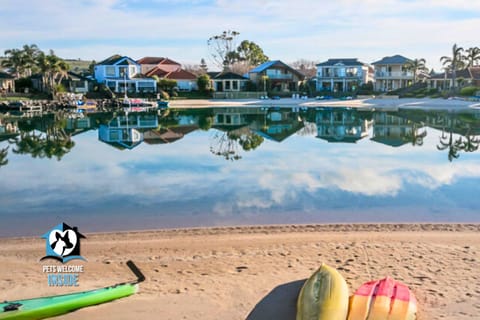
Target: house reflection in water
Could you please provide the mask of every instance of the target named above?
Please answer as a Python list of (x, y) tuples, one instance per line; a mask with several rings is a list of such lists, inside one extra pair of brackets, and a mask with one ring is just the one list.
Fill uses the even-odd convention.
[(143, 132), (153, 128), (158, 128), (158, 116), (154, 113), (149, 114), (147, 113), (126, 113), (126, 114), (115, 117), (106, 125), (100, 125), (98, 132), (99, 140), (104, 142), (120, 150), (129, 149), (133, 149), (144, 140)]
[(327, 109), (317, 110), (315, 118), (317, 129), (317, 137), (331, 143), (336, 142), (351, 143), (355, 143), (368, 135), (368, 130), (372, 125), (372, 120), (367, 119), (369, 114), (365, 113), (363, 118), (358, 110), (349, 108), (325, 108)]
[(388, 112), (375, 112), (373, 117), (374, 119), (373, 136), (370, 140), (394, 147), (398, 147), (408, 143), (412, 143), (412, 145), (423, 145), (423, 140), (427, 133), (423, 123), (416, 123), (406, 118), (395, 115)]

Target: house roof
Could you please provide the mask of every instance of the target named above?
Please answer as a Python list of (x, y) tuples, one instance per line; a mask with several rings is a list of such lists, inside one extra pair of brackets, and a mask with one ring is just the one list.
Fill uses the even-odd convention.
[(116, 54), (96, 64), (99, 65), (134, 65), (138, 64), (134, 60), (129, 57), (125, 56), (121, 56), (117, 54)]
[[(460, 78), (469, 79), (480, 80), (480, 67), (472, 67), (465, 69), (456, 71), (456, 79)], [(442, 80), (446, 78), (448, 79), (452, 79), (453, 75), (451, 71), (448, 71), (446, 76), (445, 77), (445, 72), (441, 73), (437, 73), (430, 76), (430, 79), (435, 79)]]
[(385, 57), (378, 61), (372, 63), (372, 65), (376, 65), (377, 64), (381, 65), (390, 64), (398, 64), (402, 65), (412, 60), (405, 57), (401, 55), (395, 55), (393, 56), (389, 56)]
[(0, 70), (0, 79), (14, 79), (14, 76), (8, 73), (2, 72)]
[(145, 74), (149, 77), (155, 75), (161, 78), (165, 78), (175, 80), (195, 80), (197, 79), (196, 75), (188, 71), (181, 69), (177, 69), (174, 71), (170, 72), (159, 67), (154, 68)]
[(156, 64), (154, 65), (161, 64), (171, 64), (181, 66), (181, 64), (168, 58), (162, 57), (144, 57), (138, 60), (137, 59), (137, 63), (142, 64)]
[(216, 80), (230, 79), (249, 80), (249, 78), (239, 74), (233, 72), (229, 72), (228, 71), (224, 72), (218, 73), (212, 78)]
[(275, 67), (283, 67), (287, 69), (291, 72), (297, 74), (298, 76), (303, 78), (304, 76), (305, 75), (293, 68), (279, 60), (274, 60), (272, 61), (268, 61), (250, 70), (248, 73), (260, 73), (270, 68)]
[(348, 66), (360, 66), (367, 65), (364, 63), (357, 60), (359, 59), (355, 58), (340, 58), (338, 59), (329, 59), (326, 61), (318, 64), (315, 66), (333, 66), (338, 64), (342, 64)]

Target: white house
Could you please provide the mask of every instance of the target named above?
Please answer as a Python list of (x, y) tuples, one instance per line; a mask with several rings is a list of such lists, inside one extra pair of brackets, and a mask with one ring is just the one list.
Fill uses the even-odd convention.
[(317, 64), (317, 82), (316, 87), (318, 91), (346, 92), (353, 91), (360, 85), (366, 83), (371, 80), (370, 77), (368, 64), (363, 63), (355, 59), (350, 58), (348, 59), (328, 59), (327, 61)]
[(372, 63), (375, 70), (375, 80), (374, 89), (377, 91), (390, 91), (406, 87), (413, 82), (414, 75), (412, 71), (407, 70), (406, 64), (412, 60), (400, 55), (394, 55), (385, 57), (378, 61)]
[(142, 75), (141, 70), (141, 66), (134, 60), (126, 56), (114, 55), (96, 65), (94, 69), (94, 76), (97, 82), (105, 84), (108, 87), (114, 92), (121, 93), (127, 92), (146, 93), (153, 93), (157, 91), (157, 84), (155, 80)]

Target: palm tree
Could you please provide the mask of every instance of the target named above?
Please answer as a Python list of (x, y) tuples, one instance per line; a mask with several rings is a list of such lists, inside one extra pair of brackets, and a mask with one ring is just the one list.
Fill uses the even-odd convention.
[(12, 72), (15, 73), (16, 77), (19, 78), (22, 76), (25, 70), (25, 57), (23, 51), (19, 49), (9, 49), (4, 51), (5, 57), (1, 64), (2, 66), (3, 67), (11, 69)]
[(462, 47), (458, 47), (455, 43), (452, 48), (452, 55), (451, 57), (445, 56), (441, 56), (440, 60), (444, 66), (449, 67), (452, 72), (452, 79), (453, 83), (452, 87), (454, 91), (455, 89), (456, 75), (456, 71), (462, 69), (460, 68), (464, 68), (465, 65), (463, 61), (463, 56), (462, 54), (464, 49)]
[(54, 51), (50, 50), (49, 55), (44, 55), (46, 54), (41, 51), (37, 58), (37, 63), (43, 76), (42, 77), (44, 88), (49, 92), (55, 95), (55, 86), (60, 83), (63, 78), (67, 76), (67, 73), (70, 67), (64, 60), (55, 55)]
[(467, 62), (467, 67), (477, 66), (479, 61), (480, 61), (480, 48), (476, 47), (473, 47), (466, 50), (466, 52), (467, 53), (464, 57), (464, 58)]
[(417, 77), (417, 73), (420, 71), (426, 71), (428, 70), (425, 64), (426, 64), (426, 60), (423, 58), (419, 58), (421, 59), (416, 59), (408, 61), (405, 65), (405, 68), (413, 72), (413, 84), (417, 83), (416, 82)]
[(24, 45), (22, 50), (23, 54), (24, 61), (25, 75), (27, 76), (31, 76), (33, 72), (37, 67), (36, 64), (36, 60), (41, 51), (40, 50), (36, 44), (31, 44), (33, 45)]

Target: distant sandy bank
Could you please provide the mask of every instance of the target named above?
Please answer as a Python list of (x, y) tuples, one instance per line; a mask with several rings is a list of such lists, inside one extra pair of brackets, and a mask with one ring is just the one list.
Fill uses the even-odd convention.
[(366, 108), (385, 109), (396, 109), (400, 108), (421, 109), (464, 110), (474, 108), (480, 109), (480, 102), (451, 99), (428, 99), (430, 98), (418, 99), (409, 98), (403, 99), (391, 99), (387, 98), (381, 99), (365, 99), (343, 100), (331, 99), (333, 100), (320, 100), (310, 99), (304, 100), (298, 99), (284, 98), (277, 100), (243, 99), (229, 99), (203, 100), (199, 99), (185, 100), (176, 100), (170, 101), (170, 107), (180, 108), (205, 107), (248, 106), (288, 106), (311, 107), (319, 107), (323, 106), (338, 107)]

